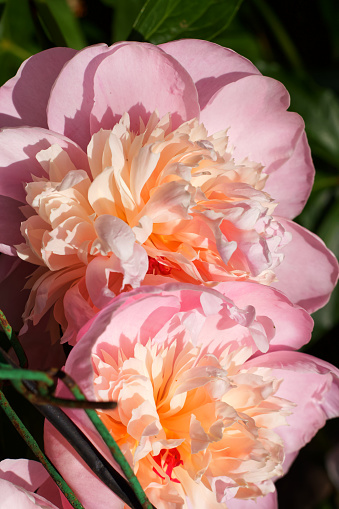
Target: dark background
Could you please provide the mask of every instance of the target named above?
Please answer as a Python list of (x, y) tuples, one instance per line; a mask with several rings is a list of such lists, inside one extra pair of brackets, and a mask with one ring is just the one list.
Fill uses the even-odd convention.
[[(283, 82), (291, 94), (291, 109), (303, 115), (316, 169), (316, 179), (310, 199), (297, 221), (321, 237), (332, 251), (339, 256), (339, 0), (147, 0), (23, 0), (0, 0), (0, 85), (14, 75), (22, 61), (38, 51), (55, 46), (69, 46), (77, 49), (100, 42), (110, 44), (122, 39), (147, 40), (155, 44), (184, 37), (195, 37), (212, 41), (231, 48), (250, 59), (262, 72)], [(339, 509), (339, 494), (329, 479), (326, 469), (326, 456), (339, 442), (339, 419), (329, 422), (301, 452), (288, 474), (277, 482), (280, 509)], [(313, 338), (304, 351), (339, 366), (339, 289), (336, 288), (328, 305), (313, 315), (315, 326)], [(1, 417), (0, 449), (1, 457), (32, 457), (21, 439), (7, 422)], [(37, 436), (41, 436), (42, 420), (21, 397), (8, 386), (6, 394), (28, 427)]]

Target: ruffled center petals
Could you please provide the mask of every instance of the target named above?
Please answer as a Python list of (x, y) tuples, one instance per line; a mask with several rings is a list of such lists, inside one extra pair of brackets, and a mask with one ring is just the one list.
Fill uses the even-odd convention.
[(203, 500), (208, 500), (212, 507), (226, 508), (226, 500), (235, 496), (246, 499), (264, 495), (274, 490), (272, 478), (282, 474), (283, 442), (273, 429), (286, 423), (285, 417), (291, 413), (293, 405), (275, 395), (280, 383), (267, 368), (242, 369), (243, 364), (252, 355), (252, 348), (239, 348), (231, 352), (229, 347), (223, 350), (219, 358), (211, 354), (204, 354), (202, 348), (193, 346), (190, 342), (179, 345), (175, 339), (156, 344), (150, 340), (145, 346), (137, 342), (129, 357), (125, 355), (123, 346), (113, 357), (107, 352), (103, 342), (96, 354), (92, 354), (95, 392), (99, 400), (112, 399), (118, 401), (118, 407), (110, 412), (99, 411), (100, 416), (118, 443), (123, 448), (151, 501), (158, 491), (157, 486), (163, 490), (163, 495), (173, 491), (181, 502), (176, 507), (187, 508), (185, 497), (195, 500), (192, 490), (195, 484)]
[[(264, 190), (267, 178), (261, 165), (247, 159), (235, 163), (226, 130), (208, 136), (205, 126), (195, 119), (183, 123), (174, 129), (174, 116), (167, 113), (160, 119), (157, 112), (153, 112), (145, 125), (142, 115), (137, 129), (131, 127), (129, 114), (125, 113), (112, 129), (95, 131), (88, 146), (89, 171), (76, 167), (67, 151), (55, 144), (35, 156), (42, 168), (42, 176), (34, 177), (25, 187), (27, 205), (24, 212), (27, 218), (20, 227), (25, 243), (16, 246), (18, 255), (23, 259), (53, 272), (66, 270), (70, 274), (74, 269), (74, 279), (63, 289), (64, 294), (80, 281), (75, 275), (80, 266), (85, 277), (86, 289), (81, 286), (86, 304), (100, 309), (108, 300), (124, 290), (140, 286), (146, 273), (190, 283), (213, 285), (220, 281), (248, 280), (270, 285), (275, 279), (275, 271), (283, 259), (283, 249), (291, 237), (272, 215), (276, 205)], [(34, 301), (30, 299), (31, 308), (26, 310), (25, 316), (35, 316)], [(55, 276), (45, 279), (51, 282), (49, 293), (53, 292)], [(60, 305), (57, 315), (65, 324)], [(261, 332), (257, 326), (256, 336), (259, 345)], [(40, 281), (40, 277), (34, 277), (34, 286)], [(126, 49), (122, 46), (113, 56)]]

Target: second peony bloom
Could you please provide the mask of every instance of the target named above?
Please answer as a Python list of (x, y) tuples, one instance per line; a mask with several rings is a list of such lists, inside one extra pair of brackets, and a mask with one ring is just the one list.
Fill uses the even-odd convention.
[[(339, 370), (330, 364), (294, 350), (309, 342), (313, 321), (302, 308), (292, 304), (280, 291), (253, 283), (243, 282), (226, 282), (218, 285), (217, 290), (179, 283), (140, 288), (116, 297), (80, 331), (77, 343), (67, 359), (65, 370), (80, 385), (88, 399), (117, 400), (117, 408), (110, 411), (99, 411), (99, 415), (132, 467), (148, 497), (157, 509), (277, 509), (274, 480), (286, 473), (299, 451), (325, 423), (326, 419), (339, 416)], [(102, 507), (126, 508), (124, 504), (90, 471), (69, 444), (47, 421), (45, 435), (45, 448), (49, 457), (87, 509)], [(106, 458), (114, 464), (108, 450), (84, 413), (78, 410), (68, 410), (68, 414)], [(61, 383), (57, 394), (62, 397), (70, 397), (67, 390)]]
[[(68, 48), (55, 48), (38, 54), (23, 63), (17, 75), (0, 89), (0, 165), (1, 249), (7, 256), (3, 261), (7, 278), (1, 282), (10, 289), (2, 306), (15, 328), (24, 322), (21, 334), (28, 334), (33, 324), (35, 338), (39, 329), (53, 331), (57, 340), (61, 324), (64, 341), (74, 344), (77, 331), (117, 294), (144, 284), (156, 285), (170, 280), (210, 286), (222, 281), (250, 281), (275, 287), (285, 292), (291, 300), (311, 312), (325, 304), (337, 279), (337, 262), (319, 238), (291, 221), (302, 209), (311, 190), (314, 171), (301, 117), (288, 111), (289, 95), (280, 83), (264, 76), (247, 60), (232, 51), (206, 41), (182, 40), (158, 46), (125, 41), (112, 46), (96, 45), (77, 52)], [(28, 276), (24, 292), (19, 292), (23, 276)]]

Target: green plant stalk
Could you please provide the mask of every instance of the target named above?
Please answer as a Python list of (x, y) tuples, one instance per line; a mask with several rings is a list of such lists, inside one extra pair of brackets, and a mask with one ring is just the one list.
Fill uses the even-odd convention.
[[(105, 443), (108, 447), (114, 459), (118, 463), (134, 491), (137, 498), (144, 509), (155, 509), (149, 501), (138, 480), (129, 464), (125, 458), (119, 447), (103, 423), (95, 410), (85, 409), (86, 413)], [(77, 400), (86, 400), (85, 396), (77, 384), (73, 381), (69, 375), (63, 373), (62, 380), (72, 393)]]
[(0, 379), (9, 380), (31, 380), (43, 382), (49, 386), (53, 386), (54, 382), (46, 373), (37, 371), (33, 371), (25, 369), (15, 368), (7, 364), (0, 363)]
[(7, 337), (11, 344), (18, 358), (20, 366), (23, 367), (27, 366), (28, 363), (26, 355), (24, 351), (11, 326), (8, 322), (3, 312), (0, 309), (0, 324)]
[[(92, 409), (99, 409), (108, 410), (116, 407), (116, 402), (111, 401), (103, 402), (83, 400), (80, 401), (72, 399), (56, 398), (50, 393), (54, 392), (55, 384), (53, 377), (58, 373), (58, 370), (51, 370), (48, 373), (44, 372), (18, 368), (13, 362), (8, 354), (0, 347), (0, 376), (0, 380), (10, 380), (15, 389), (33, 404), (60, 406), (71, 408)], [(33, 381), (37, 382), (34, 392), (25, 386), (24, 381)], [(2, 358), (6, 363), (1, 362)]]
[(38, 445), (34, 438), (27, 429), (16, 413), (12, 408), (2, 391), (0, 391), (0, 405), (3, 410), (18, 432), (48, 472), (74, 509), (85, 509), (80, 502), (79, 502), (74, 493), (47, 458)]

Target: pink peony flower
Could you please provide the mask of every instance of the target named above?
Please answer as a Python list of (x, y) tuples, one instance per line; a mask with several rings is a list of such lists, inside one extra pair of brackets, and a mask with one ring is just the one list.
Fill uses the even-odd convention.
[[(159, 46), (130, 42), (119, 43), (112, 46), (96, 45), (77, 52), (63, 47), (41, 52), (23, 63), (17, 75), (0, 89), (0, 123), (6, 127), (0, 134), (0, 162), (1, 250), (12, 259), (4, 261), (3, 284), (10, 288), (4, 306), (14, 324), (19, 324), (18, 316), (7, 310), (13, 299), (25, 323), (22, 333), (40, 322), (42, 330), (53, 330), (53, 341), (59, 337), (59, 323), (64, 333), (64, 340), (73, 344), (78, 329), (117, 294), (143, 284), (159, 284), (170, 279), (209, 286), (221, 281), (253, 281), (281, 289), (295, 302), (311, 312), (325, 304), (337, 279), (337, 262), (320, 239), (290, 220), (302, 210), (311, 189), (314, 171), (301, 117), (288, 111), (289, 95), (280, 83), (264, 76), (248, 61), (230, 50), (200, 40), (182, 40)], [(28, 275), (24, 292), (18, 296), (18, 281)]]
[(7, 509), (10, 507), (17, 509), (71, 509), (71, 505), (61, 493), (56, 486), (45, 469), (39, 462), (25, 459), (6, 459), (0, 462), (0, 488), (1, 494), (0, 505), (0, 509)]
[[(98, 412), (102, 420), (119, 445), (138, 477), (148, 497), (157, 509), (176, 508), (249, 509), (253, 507), (272, 509), (276, 506), (275, 479), (286, 472), (301, 447), (307, 443), (327, 419), (339, 415), (339, 370), (322, 360), (294, 351), (309, 340), (313, 321), (303, 309), (292, 304), (280, 291), (257, 284), (245, 282), (228, 282), (217, 285), (217, 290), (177, 283), (153, 287), (146, 286), (121, 295), (102, 310), (80, 331), (77, 343), (67, 359), (65, 369), (80, 385), (88, 398), (102, 400), (112, 399), (118, 402), (117, 410)], [(50, 424), (46, 422), (45, 445), (47, 453), (87, 509), (110, 505), (116, 509), (125, 506), (85, 466), (66, 441)], [(112, 460), (98, 435), (81, 412), (72, 410), (68, 413), (112, 464)], [(66, 390), (60, 388), (59, 395), (68, 395)]]

